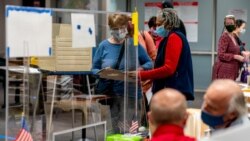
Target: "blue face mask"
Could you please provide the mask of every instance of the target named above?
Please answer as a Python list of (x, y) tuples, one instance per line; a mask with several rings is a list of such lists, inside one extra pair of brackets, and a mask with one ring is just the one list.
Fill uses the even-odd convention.
[(155, 32), (158, 36), (165, 37), (168, 35), (168, 31), (163, 27), (165, 26), (162, 26), (158, 27), (155, 31)]
[(202, 121), (209, 126), (213, 128), (215, 128), (217, 126), (224, 124), (224, 118), (223, 120), (224, 114), (220, 116), (214, 116), (204, 111), (202, 111), (201, 116)]

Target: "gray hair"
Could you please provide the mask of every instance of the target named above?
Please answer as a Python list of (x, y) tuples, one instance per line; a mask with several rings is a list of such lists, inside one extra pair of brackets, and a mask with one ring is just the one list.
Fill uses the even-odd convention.
[(157, 14), (157, 18), (159, 18), (159, 20), (163, 22), (164, 26), (164, 28), (168, 30), (172, 30), (174, 28), (179, 28), (180, 24), (180, 20), (178, 16), (176, 11), (174, 9), (170, 8), (165, 8), (163, 9)]
[(245, 98), (243, 94), (242, 93), (240, 94), (233, 95), (229, 102), (228, 112), (233, 112), (235, 111), (240, 115), (238, 116), (242, 116), (246, 114), (247, 112), (247, 110)]

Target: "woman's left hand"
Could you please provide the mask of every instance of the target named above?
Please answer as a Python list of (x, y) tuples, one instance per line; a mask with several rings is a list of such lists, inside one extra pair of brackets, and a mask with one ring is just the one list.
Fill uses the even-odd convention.
[(249, 62), (250, 52), (248, 51), (242, 51), (242, 54), (244, 58), (245, 62)]

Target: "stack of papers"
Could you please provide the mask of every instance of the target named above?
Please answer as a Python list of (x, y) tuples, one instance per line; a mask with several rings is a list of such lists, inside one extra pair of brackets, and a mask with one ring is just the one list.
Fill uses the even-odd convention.
[(136, 77), (128, 77), (125, 72), (123, 72), (120, 70), (118, 70), (110, 68), (105, 68), (101, 70), (98, 73), (101, 79), (102, 78), (114, 80), (126, 81), (131, 82), (136, 82)]

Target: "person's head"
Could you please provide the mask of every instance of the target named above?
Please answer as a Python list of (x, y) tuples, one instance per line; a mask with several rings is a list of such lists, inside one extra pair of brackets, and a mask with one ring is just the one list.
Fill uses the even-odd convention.
[(150, 110), (148, 113), (149, 127), (152, 134), (154, 133), (157, 128), (158, 127), (165, 124), (175, 124), (184, 127), (187, 119), (188, 115), (186, 111), (187, 106), (186, 104), (186, 100), (183, 94), (176, 90), (168, 88), (161, 90), (154, 95), (151, 100), (150, 105)]
[(233, 15), (227, 15), (224, 19), (224, 26), (227, 31), (227, 32), (232, 33), (235, 29), (236, 28), (235, 23), (235, 16)]
[(157, 27), (156, 22), (156, 16), (152, 16), (149, 20), (148, 22), (148, 26), (150, 30), (156, 30), (156, 25)]
[(235, 32), (237, 35), (242, 34), (244, 34), (246, 31), (245, 27), (246, 29), (246, 22), (245, 21), (241, 19), (237, 19), (235, 23), (236, 27)]
[(180, 27), (180, 20), (175, 10), (167, 8), (165, 8), (158, 12), (157, 17), (156, 23), (158, 27), (156, 31), (157, 34), (159, 34), (159, 36), (165, 37), (168, 32), (174, 29), (176, 29)]
[(246, 114), (247, 110), (246, 109), (246, 105), (244, 96), (242, 91), (238, 84), (232, 80), (226, 79), (219, 79), (221, 80), (216, 80), (212, 82), (212, 83), (208, 88), (204, 96), (204, 99), (202, 107), (202, 112), (201, 117), (204, 123), (213, 128), (216, 129), (226, 128), (230, 126), (231, 123), (239, 117)]
[(108, 20), (108, 24), (111, 31), (111, 34), (114, 38), (116, 40), (119, 42), (125, 39), (126, 36), (128, 32), (127, 30), (128, 22), (130, 19), (131, 18), (127, 15), (123, 14), (111, 14), (110, 16), (109, 14)]
[(172, 2), (169, 0), (164, 0), (162, 3), (162, 7), (161, 5), (162, 9), (167, 8), (172, 8), (173, 9), (174, 8)]

